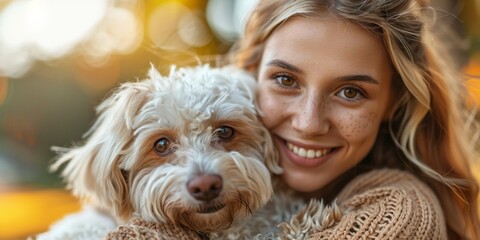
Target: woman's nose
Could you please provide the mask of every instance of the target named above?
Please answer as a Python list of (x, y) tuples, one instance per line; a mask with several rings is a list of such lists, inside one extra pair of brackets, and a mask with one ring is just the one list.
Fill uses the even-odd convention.
[(310, 96), (306, 96), (304, 100), (300, 104), (294, 112), (291, 123), (294, 130), (300, 134), (305, 137), (311, 137), (324, 134), (328, 132), (330, 128), (330, 124), (328, 120), (328, 114), (326, 110), (325, 102), (317, 95), (312, 95)]

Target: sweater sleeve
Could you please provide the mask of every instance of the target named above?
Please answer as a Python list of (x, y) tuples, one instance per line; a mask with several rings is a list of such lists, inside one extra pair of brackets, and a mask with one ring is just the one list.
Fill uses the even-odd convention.
[(138, 239), (161, 240), (200, 240), (201, 238), (198, 234), (192, 231), (175, 225), (169, 224), (155, 223), (151, 223), (139, 218), (135, 218), (130, 222), (126, 224), (118, 226), (117, 228), (109, 232), (104, 238), (104, 240), (123, 240)]
[(447, 239), (446, 226), (442, 210), (436, 196), (429, 187), (411, 174), (400, 170), (383, 169), (369, 172), (359, 176), (346, 186), (338, 196), (337, 201), (342, 215), (338, 221), (328, 227), (309, 235), (309, 239)]

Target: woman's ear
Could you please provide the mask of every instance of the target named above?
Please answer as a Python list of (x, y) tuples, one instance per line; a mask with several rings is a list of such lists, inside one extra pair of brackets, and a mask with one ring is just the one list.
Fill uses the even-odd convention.
[(137, 83), (125, 83), (112, 95), (100, 104), (97, 108), (98, 117), (92, 128), (87, 132), (88, 138), (84, 145), (68, 149), (60, 150), (60, 158), (51, 166), (51, 170), (57, 170), (64, 165), (62, 175), (67, 183), (67, 187), (71, 189), (75, 195), (99, 208), (112, 210), (118, 218), (128, 218), (132, 208), (129, 199), (128, 183), (120, 167), (129, 145), (133, 142), (134, 126), (134, 119), (148, 98), (149, 82), (139, 82)]

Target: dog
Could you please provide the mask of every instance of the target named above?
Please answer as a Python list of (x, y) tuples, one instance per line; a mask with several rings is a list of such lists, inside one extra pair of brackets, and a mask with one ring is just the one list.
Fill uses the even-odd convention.
[[(87, 134), (88, 139), (82, 144), (68, 149), (56, 148), (61, 154), (51, 167), (54, 172), (63, 169), (61, 174), (74, 195), (83, 200), (90, 210), (81, 212), (53, 226), (49, 232), (39, 235), (36, 239), (83, 239), (100, 238), (117, 225), (127, 223), (134, 215), (149, 222), (174, 224), (191, 230), (201, 235), (213, 233), (220, 236), (219, 232), (232, 227), (271, 200), (273, 192), (271, 177), (282, 172), (277, 160), (277, 153), (268, 131), (261, 123), (261, 114), (256, 105), (256, 81), (250, 74), (230, 66), (219, 68), (203, 65), (195, 67), (173, 68), (168, 76), (163, 76), (152, 66), (145, 80), (123, 84), (97, 107), (97, 120)], [(87, 230), (91, 233), (80, 233)]]

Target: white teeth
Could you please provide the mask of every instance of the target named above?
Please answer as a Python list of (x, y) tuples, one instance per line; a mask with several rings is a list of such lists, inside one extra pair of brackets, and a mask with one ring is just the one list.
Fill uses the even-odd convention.
[(290, 150), (291, 151), (298, 155), (298, 156), (306, 158), (318, 158), (323, 156), (329, 153), (331, 149), (322, 149), (320, 150), (306, 149), (296, 146), (290, 143), (287, 143), (287, 145)]
[(314, 150), (308, 150), (307, 152), (307, 156), (305, 157), (310, 158), (314, 158), (315, 156), (316, 155)]

